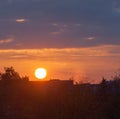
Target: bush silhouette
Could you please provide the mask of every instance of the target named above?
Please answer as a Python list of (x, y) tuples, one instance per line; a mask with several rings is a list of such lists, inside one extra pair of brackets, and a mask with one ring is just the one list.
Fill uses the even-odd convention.
[(30, 79), (26, 76), (24, 77), (20, 77), (19, 73), (15, 71), (13, 67), (6, 67), (4, 68), (5, 72), (4, 73), (0, 73), (0, 80), (3, 81), (18, 81), (23, 80), (27, 81)]

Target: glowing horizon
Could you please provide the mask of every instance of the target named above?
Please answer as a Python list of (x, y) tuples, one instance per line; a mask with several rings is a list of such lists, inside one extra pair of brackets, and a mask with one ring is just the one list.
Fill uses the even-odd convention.
[(102, 46), (87, 48), (65, 48), (61, 49), (57, 48), (34, 49), (8, 49), (0, 50), (0, 54), (1, 58), (0, 60), (3, 64), (0, 64), (1, 71), (5, 67), (13, 66), (21, 75), (25, 75), (29, 76), (30, 80), (37, 80), (34, 75), (34, 70), (39, 67), (43, 67), (47, 69), (48, 71), (48, 76), (43, 80), (56, 79), (68, 79), (72, 78), (76, 81), (83, 82), (90, 82), (95, 83), (100, 81), (103, 76), (111, 78), (110, 77), (115, 74), (113, 73), (120, 67), (119, 60), (120, 55), (119, 52), (115, 54), (114, 55), (114, 50), (118, 49), (120, 52), (119, 48), (120, 49), (119, 45), (106, 45)]

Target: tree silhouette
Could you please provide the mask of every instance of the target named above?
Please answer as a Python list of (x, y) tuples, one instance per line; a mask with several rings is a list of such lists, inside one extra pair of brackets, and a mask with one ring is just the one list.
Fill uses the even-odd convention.
[(6, 67), (4, 68), (5, 72), (4, 73), (0, 73), (0, 80), (3, 81), (18, 81), (23, 80), (27, 81), (30, 79), (26, 76), (24, 77), (20, 77), (19, 73), (15, 71), (13, 67)]

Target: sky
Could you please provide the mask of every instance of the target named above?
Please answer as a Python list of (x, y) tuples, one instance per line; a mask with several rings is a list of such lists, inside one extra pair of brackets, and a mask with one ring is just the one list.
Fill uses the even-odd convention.
[(71, 78), (78, 82), (88, 82), (95, 83), (100, 82), (102, 77), (110, 78), (120, 67), (120, 4), (120, 0), (56, 0), (0, 0), (0, 63), (0, 67), (1, 71), (5, 67), (13, 66), (20, 74), (29, 76), (31, 80), (36, 80), (34, 76), (34, 70), (38, 67), (44, 67), (48, 70), (48, 74), (47, 79), (55, 79), (53, 78), (67, 79)]

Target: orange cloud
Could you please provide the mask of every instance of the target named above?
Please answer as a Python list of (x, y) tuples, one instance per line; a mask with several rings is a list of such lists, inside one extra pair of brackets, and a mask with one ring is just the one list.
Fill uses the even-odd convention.
[[(57, 48), (35, 49), (27, 49), (13, 50), (15, 49), (7, 50), (0, 50), (0, 56), (4, 54), (5, 57), (12, 58), (28, 58), (33, 59), (31, 58), (37, 59), (46, 60), (50, 59), (48, 60), (55, 60), (53, 61), (57, 60), (60, 61), (65, 60), (69, 57), (70, 59), (68, 60), (78, 60), (82, 57), (91, 57), (91, 56), (95, 57), (99, 57), (108, 56), (106, 57), (113, 56), (120, 56), (120, 46), (118, 45), (103, 45), (105, 46), (101, 46), (86, 48), (65, 48), (61, 49)], [(0, 42), (1, 44), (6, 43), (12, 42), (14, 40), (10, 39), (6, 39), (8, 40), (1, 40)]]

